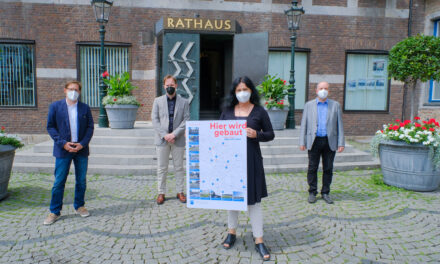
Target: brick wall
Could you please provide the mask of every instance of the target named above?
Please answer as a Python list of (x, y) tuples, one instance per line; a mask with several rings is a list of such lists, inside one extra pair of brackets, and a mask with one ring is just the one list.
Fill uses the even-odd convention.
[(347, 0), (313, 0), (312, 3), (314, 5), (331, 6), (347, 6)]
[[(90, 6), (9, 3), (1, 2), (0, 7), (0, 38), (30, 39), (36, 41), (36, 68), (59, 68), (76, 69), (76, 41), (99, 41), (98, 25), (95, 20)], [(322, 15), (310, 15), (306, 11), (298, 36), (297, 47), (310, 49), (310, 74), (324, 74), (345, 75), (345, 50), (358, 49), (367, 49), (388, 50), (397, 42), (406, 37), (407, 19), (376, 17), (365, 17)], [(163, 16), (178, 16), (193, 17), (196, 12), (202, 17), (215, 18), (225, 18), (237, 20), (244, 32), (270, 31), (270, 47), (290, 47), (289, 33), (287, 29), (285, 16), (280, 13), (226, 12), (204, 10), (174, 10), (120, 7), (114, 6), (111, 12), (110, 22), (106, 27), (106, 41), (131, 43), (131, 70), (156, 70), (156, 43), (149, 45), (142, 45), (142, 32), (151, 31), (158, 20)], [(38, 107), (34, 109), (8, 109), (0, 108), (0, 124), (7, 126), (11, 131), (23, 133), (28, 132), (44, 132), (48, 107), (52, 101), (63, 98), (62, 86), (69, 79), (48, 79), (38, 78), (37, 83), (37, 96)], [(344, 112), (343, 116), (347, 135), (366, 135), (374, 133), (382, 124), (400, 117), (402, 106), (402, 86), (391, 86), (390, 113), (374, 113)], [(156, 93), (156, 80), (135, 80), (133, 84), (141, 88), (133, 92), (143, 105), (138, 112), (137, 120), (149, 120), (153, 101)], [(337, 100), (343, 105), (344, 84), (331, 84), (330, 98)], [(314, 0), (313, 4), (340, 6), (346, 5), (347, 0), (334, 0), (328, 1)], [(308, 98), (313, 99), (316, 83), (310, 83)], [(414, 28), (423, 28), (423, 19), (416, 19)], [(423, 16), (424, 6), (418, 5), (416, 11), (417, 15)], [(296, 113), (296, 123), (300, 125), (301, 111)], [(283, 3), (288, 5), (291, 1), (273, 0), (274, 4)], [(363, 6), (372, 1), (359, 0), (359, 5)], [(95, 109), (93, 113), (96, 122), (99, 114)], [(424, 1), (418, 0), (414, 2), (422, 3)]]

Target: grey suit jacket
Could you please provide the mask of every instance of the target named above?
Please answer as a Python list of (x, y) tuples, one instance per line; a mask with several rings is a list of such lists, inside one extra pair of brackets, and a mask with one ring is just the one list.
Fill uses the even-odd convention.
[[(166, 145), (167, 142), (164, 140), (164, 136), (168, 134), (169, 118), (168, 106), (167, 99), (167, 95), (162, 95), (162, 96), (155, 98), (152, 111), (151, 116), (152, 121), (155, 132), (155, 144), (158, 146), (162, 145)], [(186, 121), (190, 119), (189, 106), (189, 101), (180, 96), (176, 94), (176, 103), (174, 113), (173, 126), (173, 130), (172, 132), (175, 136), (175, 145), (179, 147), (185, 147), (185, 127)]]
[[(336, 101), (327, 98), (328, 102), (327, 123), (326, 125), (328, 141), (330, 149), (335, 152), (339, 146), (345, 146), (345, 141), (343, 127), (342, 115), (339, 103)], [(317, 103), (316, 99), (309, 101), (305, 104), (301, 123), (300, 136), (299, 142), (300, 146), (306, 146), (308, 150), (311, 150), (314, 141), (316, 136), (317, 128), (318, 124), (317, 107)]]

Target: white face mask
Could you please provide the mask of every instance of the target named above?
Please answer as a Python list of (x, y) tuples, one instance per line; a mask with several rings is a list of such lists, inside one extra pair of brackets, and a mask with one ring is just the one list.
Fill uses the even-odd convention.
[(72, 101), (77, 101), (78, 97), (79, 97), (79, 93), (77, 91), (73, 91), (69, 90), (67, 93), (67, 98)]
[(249, 101), (251, 94), (250, 92), (246, 91), (242, 91), (237, 93), (236, 92), (236, 97), (239, 102), (244, 103)]
[(317, 94), (320, 99), (324, 99), (327, 98), (328, 94), (328, 90), (322, 89), (324, 90), (319, 90)]

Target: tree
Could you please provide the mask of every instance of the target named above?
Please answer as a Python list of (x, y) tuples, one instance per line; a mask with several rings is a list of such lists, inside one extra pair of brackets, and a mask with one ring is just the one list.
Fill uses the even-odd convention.
[(403, 40), (395, 45), (390, 51), (389, 56), (389, 64), (388, 69), (390, 76), (397, 80), (405, 83), (405, 95), (407, 87), (411, 87), (411, 121), (414, 117), (414, 99), (416, 86), (418, 81), (426, 82), (432, 79), (436, 81), (440, 81), (440, 38), (432, 36), (417, 35)]

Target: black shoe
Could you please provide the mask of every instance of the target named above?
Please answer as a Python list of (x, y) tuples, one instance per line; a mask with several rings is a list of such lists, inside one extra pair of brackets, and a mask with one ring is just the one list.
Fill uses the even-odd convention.
[[(225, 249), (229, 249), (232, 248), (236, 240), (236, 235), (234, 234), (228, 233), (227, 237), (226, 238), (223, 242), (222, 244)], [(229, 246), (225, 246), (226, 243)]]
[(329, 194), (322, 194), (322, 197), (324, 201), (328, 204), (332, 204), (334, 203), (333, 201), (329, 196)]
[[(264, 244), (265, 243), (258, 243), (260, 244), (256, 244), (255, 247), (256, 251), (259, 253), (263, 260), (263, 261), (267, 261), (270, 260), (270, 254), (269, 251)], [(269, 257), (266, 258), (263, 256), (268, 255), (269, 255)]]
[(311, 203), (311, 204), (316, 202), (317, 200), (317, 198), (315, 194), (311, 193), (309, 193), (308, 202)]

